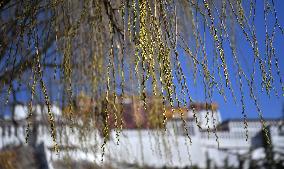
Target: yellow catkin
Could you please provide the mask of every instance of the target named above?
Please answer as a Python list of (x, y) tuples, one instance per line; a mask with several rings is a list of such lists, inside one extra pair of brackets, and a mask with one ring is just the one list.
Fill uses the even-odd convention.
[(44, 95), (45, 103), (47, 107), (48, 118), (50, 126), (51, 131), (51, 135), (54, 145), (54, 151), (59, 152), (59, 149), (56, 140), (56, 129), (54, 116), (52, 112), (51, 111), (51, 106), (48, 95), (46, 87), (42, 77), (43, 77), (43, 74), (40, 62), (40, 55), (38, 47), (38, 38), (36, 34), (35, 38), (36, 46), (35, 48), (36, 52), (36, 65), (37, 73), (39, 78), (42, 91)]
[(105, 117), (104, 121), (103, 134), (103, 143), (101, 147), (102, 149), (102, 159), (101, 159), (103, 162), (103, 158), (105, 153), (105, 147), (107, 143), (107, 141), (109, 137), (110, 131), (109, 120), (110, 116), (109, 107), (110, 99), (109, 101), (110, 87), (111, 76), (110, 73), (111, 73), (110, 71), (112, 63), (111, 64), (111, 59), (113, 52), (114, 43), (113, 34), (113, 27), (111, 23), (109, 23), (110, 36), (111, 40), (111, 45), (109, 54), (107, 57), (107, 79), (106, 88), (107, 86), (105, 97), (105, 106), (104, 110), (106, 110), (103, 112)]
[(204, 1), (203, 0), (204, 4), (204, 5), (208, 13), (208, 15), (211, 21), (211, 33), (213, 37), (215, 42), (216, 42), (217, 48), (219, 52), (221, 61), (222, 62), (221, 66), (223, 67), (224, 74), (226, 82), (226, 86), (229, 86), (229, 77), (227, 68), (227, 64), (226, 63), (224, 50), (218, 36), (217, 31), (217, 30), (214, 25), (214, 20), (211, 10), (209, 6), (209, 3), (205, 0)]
[(29, 131), (31, 126), (32, 120), (32, 118), (31, 120), (33, 113), (32, 114), (33, 109), (32, 111), (33, 107), (33, 104), (32, 104), (35, 93), (35, 89), (37, 82), (35, 71), (34, 69), (33, 71), (34, 67), (34, 65), (32, 69), (33, 74), (33, 76), (32, 80), (33, 80), (31, 88), (31, 97), (30, 101), (28, 105), (28, 115), (26, 119), (27, 121), (26, 136), (25, 138), (26, 142), (27, 143), (28, 143), (29, 135)]

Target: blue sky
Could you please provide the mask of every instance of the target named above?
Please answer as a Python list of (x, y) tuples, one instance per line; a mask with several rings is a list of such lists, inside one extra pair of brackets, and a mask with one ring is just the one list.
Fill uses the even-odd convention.
[[(282, 110), (284, 103), (284, 98), (282, 95), (281, 86), (279, 80), (275, 71), (273, 73), (276, 82), (274, 87), (279, 93), (279, 97), (276, 97), (272, 90), (270, 97), (267, 95), (265, 91), (261, 91), (260, 81), (261, 79), (259, 70), (256, 77), (256, 94), (258, 98), (260, 107), (263, 112), (265, 118), (280, 118), (284, 114)], [(232, 58), (230, 49), (225, 47), (226, 56), (229, 67), (231, 80), (237, 97), (237, 103), (234, 103), (233, 99), (231, 98), (228, 90), (226, 90), (227, 102), (224, 101), (223, 97), (220, 96), (216, 90), (213, 97), (213, 101), (218, 103), (223, 119), (236, 118), (242, 118), (241, 110), (241, 106), (239, 93), (236, 79), (232, 67)], [(244, 69), (249, 72), (252, 70), (251, 66), (253, 55), (252, 49), (250, 48), (248, 42), (244, 41), (244, 36), (241, 31), (238, 31), (236, 42), (238, 46), (238, 53)], [(256, 30), (259, 46), (261, 57), (264, 57), (264, 49), (265, 31), (263, 15), (263, 1), (257, 1)], [(274, 45), (276, 49), (276, 54), (279, 59), (279, 63), (281, 71), (281, 75), (284, 80), (284, 50), (283, 52), (284, 36), (278, 30)], [(189, 87), (192, 98), (196, 101), (204, 101), (204, 88), (202, 84), (201, 78), (199, 76), (199, 82), (195, 87), (192, 83), (192, 79), (188, 78), (188, 83)], [(246, 112), (250, 118), (256, 118), (258, 117), (256, 108), (249, 95), (249, 91), (247, 87), (244, 88), (245, 98)], [(284, 26), (284, 13), (283, 9), (284, 5), (284, 1), (280, 0), (276, 0), (275, 3), (278, 14), (278, 18), (281, 26)], [(17, 96), (22, 100), (26, 100), (26, 93), (22, 93)], [(188, 63), (182, 60), (182, 64), (183, 68), (188, 67)], [(212, 43), (206, 43), (207, 49), (212, 49)], [(185, 68), (185, 73), (191, 74), (190, 70), (186, 69)], [(208, 52), (208, 58), (212, 57), (212, 52)], [(258, 65), (256, 66), (257, 70), (258, 70)]]
[[(259, 70), (255, 76), (256, 82), (256, 86), (255, 91), (259, 101), (259, 104), (265, 118), (281, 118), (284, 114), (282, 110), (284, 105), (284, 98), (280, 83), (275, 70), (273, 73), (274, 78), (275, 76), (275, 82), (274, 87), (279, 93), (279, 97), (275, 96), (274, 92), (272, 91), (270, 96), (267, 95), (265, 89), (262, 92), (260, 82), (261, 78)], [(234, 89), (237, 96), (237, 102), (235, 104), (227, 89), (226, 94), (228, 99), (226, 103), (223, 98), (215, 91), (213, 98), (213, 100), (219, 104), (220, 109), (223, 119), (238, 118), (242, 118), (241, 110), (241, 106), (239, 92), (238, 87), (236, 83), (238, 79), (235, 78), (234, 71), (230, 66), (233, 61), (230, 49), (225, 47), (225, 52), (229, 68), (231, 75), (231, 80), (233, 84)], [(244, 69), (249, 72), (253, 71), (252, 70), (252, 63), (253, 53), (251, 48), (248, 43), (244, 40), (244, 36), (241, 31), (237, 31), (237, 37), (236, 42), (238, 46), (238, 53)], [(265, 33), (263, 9), (263, 1), (257, 1), (256, 16), (256, 32), (258, 40), (261, 58), (265, 57), (264, 56), (264, 52), (265, 48), (264, 44), (265, 40)], [(284, 40), (284, 35), (277, 29), (277, 34), (274, 45), (276, 49), (276, 54), (279, 59), (280, 70), (282, 78), (284, 78), (284, 56), (283, 58), (284, 52), (283, 48)], [(249, 95), (248, 87), (244, 88), (245, 98), (246, 112), (249, 118), (257, 118), (258, 116), (256, 108)], [(190, 85), (190, 88), (192, 96), (196, 101), (204, 101), (203, 87), (199, 82), (196, 86)], [(281, 26), (284, 26), (284, 13), (283, 9), (284, 5), (284, 1), (277, 0), (279, 1), (275, 1), (276, 7), (278, 14), (278, 18)], [(212, 44), (207, 43), (207, 50)], [(187, 67), (184, 63), (182, 67)], [(209, 53), (208, 58), (212, 57)], [(255, 68), (259, 69), (258, 64)], [(188, 83), (192, 84), (189, 79)], [(271, 25), (275, 22), (272, 22)]]

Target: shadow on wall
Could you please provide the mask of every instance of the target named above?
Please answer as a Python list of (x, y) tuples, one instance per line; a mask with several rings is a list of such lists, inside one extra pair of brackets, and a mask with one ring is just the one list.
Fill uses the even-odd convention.
[(0, 151), (0, 169), (49, 169), (46, 158), (44, 148), (44, 144), (41, 144), (36, 147), (26, 146), (21, 145), (17, 146), (13, 146), (13, 145), (5, 147)]

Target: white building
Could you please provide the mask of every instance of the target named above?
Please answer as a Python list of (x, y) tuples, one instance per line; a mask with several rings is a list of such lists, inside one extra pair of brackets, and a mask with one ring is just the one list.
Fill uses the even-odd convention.
[[(35, 106), (34, 112), (37, 114), (37, 137), (36, 141), (38, 144), (42, 142), (46, 145), (46, 151), (48, 160), (52, 165), (52, 161), (61, 158), (67, 154), (77, 160), (81, 159), (93, 161), (100, 164), (110, 163), (118, 168), (125, 168), (126, 165), (134, 165), (158, 167), (183, 167), (195, 165), (201, 168), (206, 168), (210, 159), (210, 166), (224, 166), (225, 161), (231, 166), (238, 166), (238, 158), (247, 156), (252, 151), (252, 158), (257, 159), (265, 158), (264, 152), (262, 147), (263, 141), (261, 132), (262, 126), (259, 120), (248, 119), (248, 137), (246, 136), (243, 119), (229, 120), (222, 122), (220, 113), (216, 107), (211, 111), (207, 111), (201, 103), (194, 106), (196, 118), (193, 115), (192, 109), (185, 113), (185, 125), (189, 134), (190, 140), (185, 133), (183, 121), (178, 113), (173, 115), (167, 122), (167, 131), (155, 129), (147, 130), (125, 129), (120, 133), (118, 138), (116, 131), (112, 130), (110, 135), (110, 139), (105, 147), (104, 159), (103, 163), (101, 163), (102, 155), (101, 145), (103, 144), (103, 139), (97, 130), (93, 129), (81, 135), (79, 130), (74, 127), (74, 132), (69, 128), (67, 123), (61, 122), (57, 122), (57, 142), (61, 150), (59, 155), (52, 151), (53, 142), (50, 136), (50, 130), (47, 120), (45, 107)], [(14, 145), (25, 144), (25, 132), (27, 124), (25, 119), (27, 112), (27, 108), (23, 106), (17, 106), (15, 110), (17, 115), (14, 121), (7, 119), (2, 119), (0, 123), (0, 149), (10, 144)], [(266, 122), (270, 136), (271, 142), (275, 151), (283, 154), (284, 150), (284, 131), (283, 120), (267, 119)], [(61, 115), (60, 111), (56, 106), (52, 106), (52, 110), (57, 117)], [(119, 137), (119, 145), (116, 144)], [(196, 120), (200, 127), (197, 127)]]

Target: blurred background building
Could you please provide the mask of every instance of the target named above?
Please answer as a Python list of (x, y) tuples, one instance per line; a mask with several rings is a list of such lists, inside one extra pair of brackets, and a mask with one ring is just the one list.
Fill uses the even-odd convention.
[[(84, 130), (84, 134), (81, 133), (82, 124), (79, 118), (76, 126), (69, 127), (72, 125), (62, 120), (56, 121), (57, 133), (57, 140), (60, 150), (59, 154), (53, 151), (53, 143), (47, 118), (47, 111), (46, 106), (35, 105), (33, 109), (34, 117), (32, 124), (32, 128), (28, 144), (25, 143), (27, 122), (26, 123), (27, 110), (27, 106), (17, 105), (15, 108), (15, 117), (13, 120), (8, 117), (2, 117), (0, 124), (0, 149), (1, 147), (0, 157), (6, 157), (8, 151), (14, 152), (21, 151), (19, 147), (31, 147), (30, 153), (39, 151), (44, 154), (39, 163), (48, 168), (57, 168), (59, 161), (67, 157), (77, 161), (86, 161), (94, 163), (101, 167), (108, 163), (114, 168), (128, 168), (142, 167), (159, 168), (166, 167), (171, 168), (175, 167), (180, 168), (188, 167), (205, 168), (252, 168), (253, 165), (265, 167), (265, 165), (270, 164), (268, 160), (277, 166), (283, 166), (284, 150), (284, 130), (283, 119), (264, 119), (267, 126), (266, 136), (262, 129), (262, 124), (259, 119), (247, 119), (247, 126), (244, 126), (244, 119), (232, 119), (223, 121), (216, 103), (209, 104), (203, 103), (193, 103), (189, 107), (175, 108), (174, 109), (167, 107), (165, 113), (168, 119), (166, 126), (167, 131), (163, 128), (149, 124), (149, 113), (142, 108), (137, 110), (137, 105), (144, 105), (130, 97), (123, 100), (124, 112), (123, 116), (125, 125), (118, 133), (116, 128), (110, 124), (110, 136), (103, 153), (101, 147), (104, 141), (101, 132), (96, 128)], [(60, 109), (55, 104), (52, 108), (52, 112), (56, 115), (56, 119), (62, 119), (63, 114)], [(7, 160), (0, 160), (0, 166), (3, 166)], [(78, 102), (82, 109), (82, 103), (79, 99)], [(102, 156), (104, 152), (103, 162), (101, 162)], [(111, 119), (109, 123), (114, 123)], [(137, 126), (137, 118), (139, 122)]]

